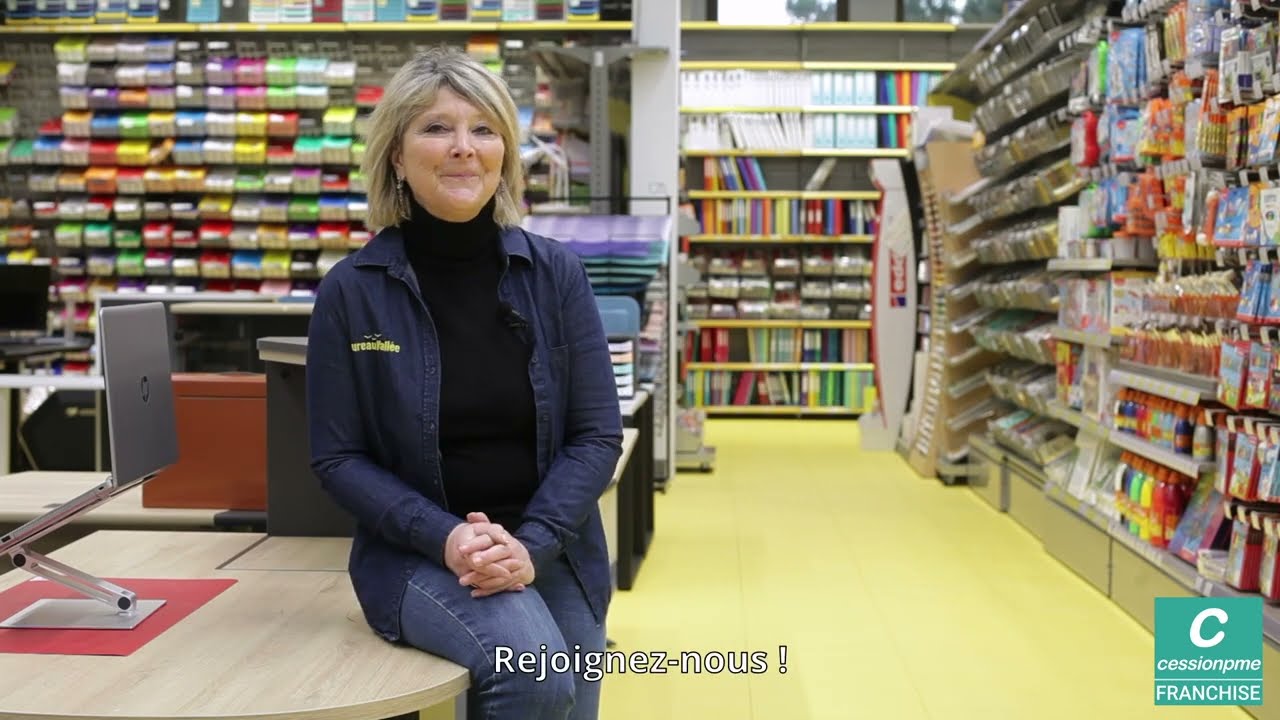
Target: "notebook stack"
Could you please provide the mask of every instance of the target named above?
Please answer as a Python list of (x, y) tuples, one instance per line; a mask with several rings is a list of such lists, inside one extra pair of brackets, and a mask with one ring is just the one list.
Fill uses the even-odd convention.
[(594, 292), (599, 295), (642, 293), (667, 260), (671, 223), (669, 216), (577, 215), (531, 215), (526, 217), (525, 228), (529, 231), (562, 242), (581, 257), (587, 269)]
[(635, 367), (635, 341), (629, 338), (625, 339), (611, 338), (609, 344), (610, 351), (618, 393), (619, 399), (631, 399), (635, 393)]

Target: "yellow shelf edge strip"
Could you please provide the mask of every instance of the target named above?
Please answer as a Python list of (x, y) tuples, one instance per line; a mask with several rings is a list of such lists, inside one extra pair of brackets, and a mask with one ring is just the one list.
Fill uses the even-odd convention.
[(745, 415), (754, 414), (783, 415), (846, 415), (865, 414), (865, 410), (847, 407), (841, 407), (768, 405), (704, 406), (698, 406), (698, 408), (713, 414), (741, 414)]

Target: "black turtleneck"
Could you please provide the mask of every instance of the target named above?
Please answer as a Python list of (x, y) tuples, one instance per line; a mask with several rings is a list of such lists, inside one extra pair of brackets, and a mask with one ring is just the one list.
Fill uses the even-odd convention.
[(509, 326), (496, 292), (504, 261), (492, 200), (474, 219), (461, 223), (447, 222), (431, 215), (414, 201), (412, 219), (403, 226), (406, 251), (437, 332), (441, 358), (440, 443), (444, 486), (450, 510), (460, 518), (478, 510), (513, 532), (520, 525), (520, 516), (537, 486), (535, 406), (528, 371), (531, 348)]

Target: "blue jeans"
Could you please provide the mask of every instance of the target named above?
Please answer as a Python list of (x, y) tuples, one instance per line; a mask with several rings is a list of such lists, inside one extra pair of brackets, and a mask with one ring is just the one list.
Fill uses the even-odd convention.
[[(402, 605), (401, 618), (403, 641), (421, 650), (447, 659), (469, 669), (471, 685), (467, 695), (469, 720), (596, 720), (601, 686), (593, 676), (589, 681), (573, 670), (588, 667), (588, 655), (571, 664), (576, 653), (595, 653), (597, 658), (605, 649), (605, 630), (592, 613), (582, 589), (563, 555), (554, 562), (539, 569), (533, 585), (522, 592), (504, 592), (482, 598), (471, 598), (471, 588), (461, 586), (453, 572), (425, 558), (411, 578)], [(553, 668), (553, 653), (561, 655)]]

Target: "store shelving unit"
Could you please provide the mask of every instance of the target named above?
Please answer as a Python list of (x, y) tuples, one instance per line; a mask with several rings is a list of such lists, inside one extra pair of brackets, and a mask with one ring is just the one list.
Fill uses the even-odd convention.
[[(685, 354), (685, 402), (714, 414), (753, 415), (789, 414), (775, 403), (780, 393), (747, 389), (748, 373), (821, 372), (818, 407), (798, 407), (794, 415), (858, 416), (874, 406), (874, 368), (869, 361), (870, 246), (876, 237), (879, 193), (869, 174), (870, 159), (909, 159), (911, 124), (929, 83), (954, 67), (953, 61), (983, 30), (949, 24), (865, 21), (797, 24), (789, 26), (727, 25), (712, 21), (682, 21), (682, 166), (687, 180), (684, 196), (700, 220), (700, 231), (683, 237), (684, 249), (704, 280), (693, 288), (684, 314), (693, 329)], [(784, 405), (793, 405), (804, 393), (804, 378), (782, 376)], [(750, 131), (757, 126), (791, 131), (786, 143), (772, 145)], [(819, 142), (823, 121), (843, 136)], [(854, 122), (870, 123), (870, 140), (851, 129)], [(928, 35), (931, 42), (915, 48), (910, 39)], [(707, 402), (706, 397), (726, 398), (734, 402)], [(719, 128), (700, 136), (691, 129)], [(749, 61), (741, 50), (748, 44), (752, 50)]]
[(929, 322), (926, 378), (923, 385), (923, 396), (915, 398), (914, 425), (904, 426), (906, 458), (921, 475), (939, 477), (948, 482), (965, 475), (969, 435), (973, 428), (986, 424), (999, 403), (986, 379), (986, 373), (1000, 355), (979, 343), (970, 331), (986, 313), (979, 301), (976, 282), (977, 254), (972, 245), (981, 227), (970, 209), (945, 200), (980, 177), (972, 159), (973, 127), (967, 124), (947, 123), (926, 127), (918, 140), (915, 163), (924, 212), (924, 235), (931, 301), (927, 307)]
[[(1149, 629), (1154, 629), (1154, 597), (1264, 597), (1264, 665), (1280, 661), (1280, 610), (1272, 604), (1279, 507), (1270, 482), (1251, 485), (1248, 448), (1275, 444), (1276, 406), (1270, 363), (1276, 344), (1272, 318), (1250, 308), (1241, 280), (1250, 272), (1275, 269), (1275, 232), (1236, 237), (1233, 223), (1210, 217), (1209, 188), (1243, 214), (1259, 212), (1259, 197), (1275, 188), (1275, 156), (1254, 149), (1274, 139), (1273, 129), (1249, 121), (1275, 109), (1280, 88), (1256, 67), (1242, 73), (1261, 85), (1255, 96), (1236, 69), (1231, 30), (1251, 41), (1267, 29), (1265, 53), (1273, 53), (1280, 14), (1256, 5), (1218, 3), (1213, 10), (1168, 0), (1077, 3), (1082, 22), (1076, 32), (1037, 32), (1032, 35), (1061, 43), (1057, 52), (1023, 43), (1018, 52), (987, 57), (1008, 33), (1037, 12), (1066, 4), (1027, 0), (937, 89), (981, 110), (995, 85), (1017, 83), (1016, 73), (1042, 63), (1078, 62), (1077, 76), (1051, 99), (1028, 104), (1072, 136), (1043, 143), (1044, 163), (1079, 162), (1074, 182), (1064, 176), (1039, 199), (995, 208), (990, 218), (1049, 202), (1060, 212), (1056, 247), (1034, 259), (1059, 280), (1059, 316), (1051, 328), (1059, 393), (1043, 406), (1049, 415), (1074, 429), (1074, 446), (1060, 461), (1032, 469), (992, 438), (974, 438), (975, 490), (996, 509), (1007, 512), (1043, 542), (1046, 549)], [(1145, 491), (1176, 486), (1194, 490), (1194, 500), (1179, 512), (1173, 537), (1153, 530), (1154, 503), (1148, 508)], [(1008, 187), (1008, 178), (1033, 172), (1039, 160), (990, 157), (1000, 180), (976, 184), (961, 195), (967, 201)], [(1245, 709), (1257, 718), (1280, 718), (1280, 703)], [(1240, 145), (1213, 143), (1219, 129)], [(1108, 40), (1105, 55), (1090, 50), (1099, 37)], [(1132, 136), (1121, 125), (1129, 117), (1140, 119)], [(1011, 133), (999, 122), (995, 144)], [(1007, 67), (990, 73), (980, 68), (993, 62)], [(1098, 120), (1096, 142), (1089, 125)], [(1090, 191), (1071, 195), (1087, 182)]]
[[(664, 97), (662, 81), (637, 83), (652, 99), (618, 103), (617, 80), (625, 77), (673, 75), (680, 42), (674, 22), (668, 38), (653, 15), (678, 16), (676, 3), (655, 2), (636, 11), (635, 21), (203, 23), (189, 22), (0, 24), (0, 41), (20, 64), (17, 104), (23, 108), (19, 140), (6, 151), (4, 181), (11, 203), (5, 245), (22, 239), (58, 268), (55, 293), (73, 309), (54, 318), (53, 326), (93, 332), (92, 301), (101, 294), (128, 291), (253, 290), (305, 299), (332, 264), (367, 241), (359, 164), (359, 126), (391, 72), (417, 49), (441, 43), (474, 46), (494, 68), (509, 52), (509, 69), (529, 73), (529, 82), (511, 83), (515, 92), (528, 88), (527, 104), (534, 105), (534, 67), (553, 51), (580, 65), (583, 118), (555, 129), (579, 134), (590, 147), (590, 192), (614, 198), (616, 139), (621, 114), (632, 113), (630, 139), (651, 152), (657, 146), (677, 147), (674, 135), (664, 140), (655, 107), (674, 108), (675, 95)], [(639, 297), (651, 321), (643, 331), (640, 367), (653, 369), (658, 471), (665, 478), (671, 456), (675, 334), (673, 286), (668, 282), (674, 262), (675, 234), (667, 242), (672, 251), (651, 286)], [(55, 87), (55, 47), (75, 37), (98, 47), (110, 43), (157, 50), (166, 42), (178, 49), (167, 59), (189, 62), (194, 72), (184, 77), (148, 77), (144, 87), (110, 87), (134, 83), (64, 80)], [(288, 87), (324, 88), (325, 102), (302, 106), (277, 105), (277, 81), (235, 76), (236, 63), (271, 57), (320, 58), (351, 70), (336, 79), (315, 77), (288, 82)], [(665, 197), (666, 202), (622, 209), (633, 214), (676, 213), (675, 172), (636, 161), (628, 164), (631, 181)], [(95, 126), (81, 133), (64, 113), (86, 112), (63, 106), (76, 88), (95, 88), (90, 112), (101, 119), (132, 114), (152, 121), (127, 132)], [(90, 144), (133, 139), (150, 145), (141, 160), (90, 155)], [(280, 132), (242, 126), (279, 112), (293, 113), (295, 126)], [(173, 152), (185, 139), (226, 145), (227, 156)], [(199, 78), (205, 59), (226, 58), (227, 81)], [(86, 174), (105, 168), (130, 182), (90, 187)], [(173, 129), (174, 121), (202, 112), (203, 133)], [(104, 211), (87, 218), (81, 198), (107, 199)], [(166, 61), (162, 56), (113, 59), (116, 67)], [(302, 181), (267, 185), (262, 179), (293, 170)], [(224, 116), (243, 125), (227, 131), (212, 127)], [(95, 222), (105, 224), (89, 243), (83, 228)], [(99, 81), (106, 66), (99, 57), (92, 62)], [(343, 143), (341, 158), (322, 139)], [(627, 74), (618, 72), (619, 60), (628, 60)]]
[(469, 21), (432, 23), (400, 22), (249, 23), (245, 22), (210, 23), (102, 23), (0, 24), (0, 35), (24, 35), (175, 34), (310, 33), (342, 33), (355, 32), (437, 34), (464, 34), (484, 32), (553, 34), (560, 33), (626, 33), (632, 31), (633, 23), (624, 21), (573, 21), (496, 22)]
[[(970, 284), (982, 287), (982, 314), (965, 329), (983, 350), (1000, 356), (986, 371), (994, 392), (982, 423), (966, 430), (984, 435), (1025, 466), (1032, 485), (1042, 485), (1045, 467), (1069, 452), (1074, 426), (1061, 419), (1068, 408), (1054, 405), (1054, 338), (1108, 347), (1114, 341), (1110, 336), (1056, 328), (1058, 289), (1048, 261), (1056, 255), (1057, 208), (1084, 188), (1068, 159), (1070, 128), (1065, 112), (1067, 90), (1080, 62), (1073, 48), (1100, 10), (1088, 2), (1024, 2), (981, 38), (934, 89), (931, 100), (953, 106), (961, 117), (970, 117), (981, 143), (975, 154), (975, 176), (941, 194), (937, 202), (948, 208), (952, 219), (945, 231), (952, 236), (973, 237), (967, 248), (948, 251), (946, 264), (933, 263), (934, 298), (971, 292)], [(956, 463), (968, 460), (969, 439), (947, 448)], [(952, 426), (972, 416), (943, 414), (939, 421)], [(968, 267), (964, 278), (947, 278), (946, 272)], [(1011, 378), (1016, 378), (1020, 391), (1009, 392)]]

